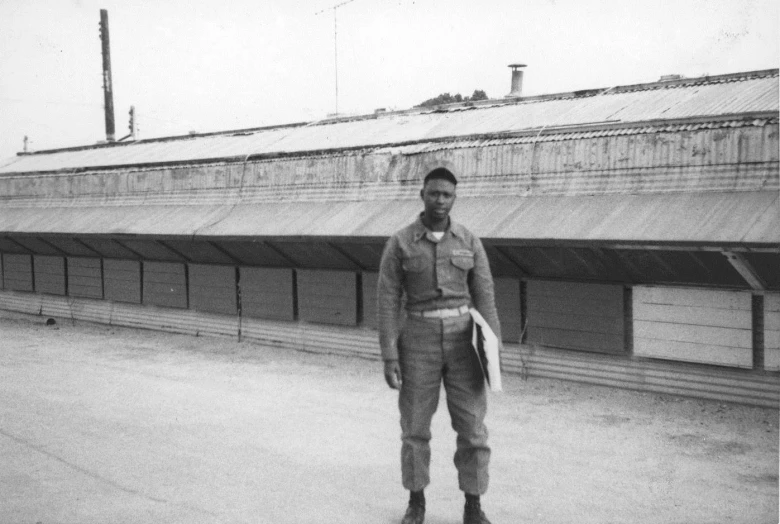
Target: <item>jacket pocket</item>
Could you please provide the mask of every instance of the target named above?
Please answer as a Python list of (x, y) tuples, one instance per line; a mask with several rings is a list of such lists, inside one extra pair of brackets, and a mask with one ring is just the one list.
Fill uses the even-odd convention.
[(453, 256), (451, 259), (451, 263), (455, 266), (462, 270), (467, 271), (474, 267), (474, 258), (465, 256)]
[(426, 262), (423, 256), (416, 256), (402, 260), (402, 266), (404, 271), (412, 273), (422, 272), (425, 268)]

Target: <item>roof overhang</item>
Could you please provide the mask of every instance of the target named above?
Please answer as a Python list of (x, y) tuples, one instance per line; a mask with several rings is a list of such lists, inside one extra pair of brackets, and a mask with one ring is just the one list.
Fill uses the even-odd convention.
[[(461, 197), (456, 202), (452, 217), (488, 241), (548, 243), (594, 243), (602, 245), (646, 244), (661, 245), (761, 246), (780, 250), (780, 196), (776, 191), (723, 193), (513, 197)], [(166, 205), (23, 207), (6, 206), (0, 212), (0, 235), (34, 235), (172, 237), (197, 239), (304, 238), (383, 239), (408, 223), (422, 208), (420, 200), (391, 201), (283, 202), (270, 204)]]

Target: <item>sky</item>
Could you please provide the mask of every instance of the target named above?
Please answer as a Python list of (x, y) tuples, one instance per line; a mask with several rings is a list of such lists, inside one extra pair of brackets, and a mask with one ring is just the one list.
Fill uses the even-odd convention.
[(102, 81), (102, 59), (99, 32), (100, 9), (108, 10), (117, 139), (128, 134), (128, 108), (135, 107), (139, 139), (257, 127), (318, 120), (332, 113), (363, 114), (382, 108), (401, 111), (444, 92), (467, 96), (480, 88), (491, 98), (503, 98), (510, 90), (510, 63), (526, 63), (523, 92), (527, 96), (656, 81), (663, 75), (676, 74), (691, 77), (775, 68), (780, 64), (780, 17), (777, 0), (237, 0), (224, 1), (206, 0), (0, 0), (0, 160), (22, 152), (26, 135), (29, 151), (93, 144), (105, 139)]

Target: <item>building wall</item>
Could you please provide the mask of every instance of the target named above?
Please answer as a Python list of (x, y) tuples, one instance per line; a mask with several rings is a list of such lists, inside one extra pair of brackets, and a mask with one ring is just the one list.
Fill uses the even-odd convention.
[(223, 266), (200, 264), (188, 264), (189, 274), (189, 308), (201, 311), (228, 314), (237, 314), (236, 268), (232, 266)]
[(364, 326), (377, 329), (377, 296), (378, 272), (362, 272), (362, 293), (363, 315), (362, 322)]
[(292, 269), (272, 268), (240, 267), (240, 275), (241, 311), (243, 316), (274, 320), (286, 320), (291, 321), (295, 319), (295, 296), (294, 273)]
[(19, 291), (34, 291), (33, 276), (32, 255), (2, 253), (3, 263), (3, 283), (4, 289)]
[(68, 279), (68, 295), (76, 297), (103, 298), (103, 281), (101, 259), (97, 258), (67, 257)]
[(617, 353), (625, 353), (623, 286), (615, 285), (529, 280), (527, 284), (527, 304), (528, 326), (527, 342), (545, 346), (596, 352)]
[(240, 187), (242, 199), (245, 203), (311, 200), (343, 200), (346, 190), (354, 200), (382, 200), (414, 197), (419, 189), (413, 183), (400, 187), (398, 181), (418, 181), (432, 166), (445, 165), (464, 175), (462, 196), (521, 194), (525, 196), (598, 194), (619, 192), (720, 191), (776, 190), (778, 186), (778, 124), (767, 125), (668, 132), (657, 129), (647, 133), (618, 133), (597, 137), (560, 135), (528, 137), (508, 143), (474, 147), (473, 141), (427, 152), (413, 145), (407, 154), (397, 154), (404, 146), (358, 152), (352, 151), (330, 155), (306, 155), (248, 162), (221, 162), (209, 165), (125, 168), (74, 173), (5, 175), (0, 178), (0, 199), (10, 195), (19, 202), (21, 197), (54, 199), (78, 196), (83, 202), (93, 198), (103, 206), (111, 205), (104, 197), (126, 195), (137, 203), (137, 194), (145, 194), (144, 203), (180, 203), (183, 197), (192, 204), (202, 197), (210, 201), (235, 195), (228, 190)]
[[(780, 372), (780, 292), (767, 292), (757, 301), (749, 291), (635, 285), (629, 295), (621, 285), (539, 280), (527, 280), (523, 288), (516, 278), (500, 278), (496, 280), (497, 305), (506, 343), (519, 343), (524, 324), (522, 303), (527, 310), (527, 344), (600, 353), (627, 353), (632, 349), (636, 357), (697, 363)], [(66, 294), (101, 299), (98, 290), (105, 289), (105, 300), (168, 307), (227, 316), (273, 320), (301, 321), (326, 325), (375, 327), (376, 272), (239, 267), (240, 280), (236, 281), (236, 266), (150, 262), (115, 259), (68, 258), (66, 267), (62, 257), (2, 253), (2, 286), (7, 291), (31, 291), (52, 296)], [(623, 302), (626, 296), (631, 297), (630, 305)], [(81, 288), (81, 296), (70, 293)], [(240, 312), (236, 295), (240, 294)]]
[(186, 266), (181, 263), (143, 262), (143, 303), (152, 305), (183, 308), (187, 308), (188, 304), (186, 272)]
[(764, 317), (763, 321), (764, 335), (764, 369), (770, 371), (780, 371), (780, 293), (766, 293), (764, 297)]
[(634, 353), (639, 356), (747, 368), (753, 368), (752, 300), (750, 292), (699, 289), (652, 287), (637, 286), (633, 290), (633, 311)]
[(37, 292), (58, 295), (66, 295), (66, 289), (65, 258), (60, 256), (53, 256), (33, 255), (33, 267)]
[(522, 331), (522, 327), (523, 321), (521, 313), (520, 280), (511, 278), (494, 278), (495, 290), (495, 297), (503, 341), (515, 343), (519, 343)]
[(349, 325), (356, 325), (358, 317), (356, 278), (356, 273), (348, 271), (316, 270), (297, 270), (297, 280), (299, 319), (305, 321), (330, 324)]
[(106, 300), (131, 303), (141, 303), (141, 261), (130, 260), (104, 259), (103, 265), (104, 271), (104, 292)]

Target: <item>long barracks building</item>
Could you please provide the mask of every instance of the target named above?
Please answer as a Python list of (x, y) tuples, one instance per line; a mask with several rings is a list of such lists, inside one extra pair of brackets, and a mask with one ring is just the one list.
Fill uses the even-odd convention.
[(778, 162), (778, 69), (532, 97), (512, 96), (503, 99), (288, 125), (19, 154), (0, 168), (0, 309), (185, 333), (229, 336), (294, 349), (379, 357), (374, 315), (377, 268), (385, 239), (421, 211), (420, 178), (432, 167), (447, 166), (460, 180), (453, 217), (482, 237), (491, 261), (505, 340), (504, 369), (508, 372), (777, 407), (780, 395), (780, 170)]

